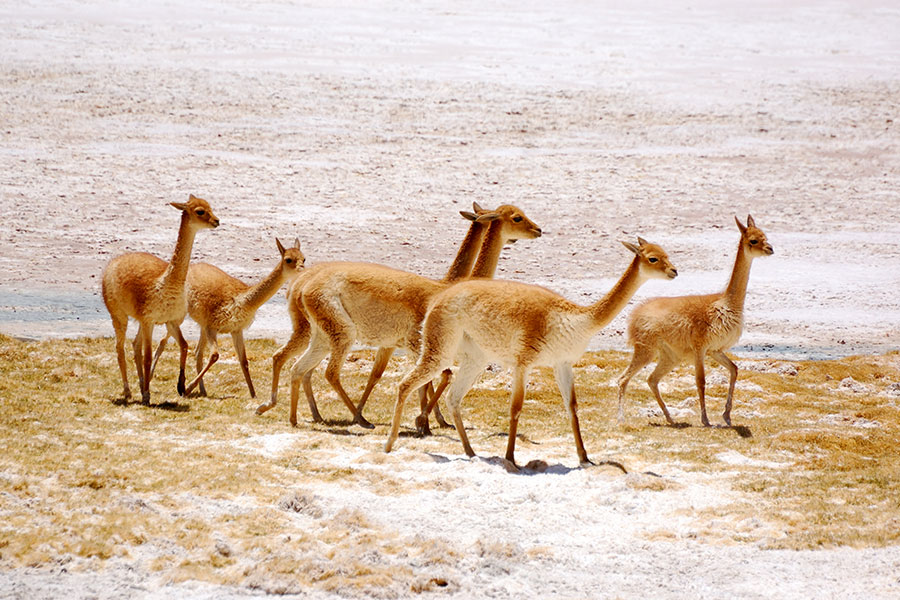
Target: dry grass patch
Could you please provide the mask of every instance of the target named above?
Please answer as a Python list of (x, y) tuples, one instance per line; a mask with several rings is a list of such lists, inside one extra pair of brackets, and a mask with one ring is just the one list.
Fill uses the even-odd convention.
[[(373, 434), (350, 425), (347, 411), (317, 375), (315, 384), (326, 425), (312, 425), (302, 401), (297, 430), (287, 425), (288, 381), (284, 377), (279, 407), (258, 418), (227, 339), (222, 344), (223, 359), (207, 377), (211, 398), (179, 398), (175, 393), (175, 352), (167, 352), (152, 383), (153, 406), (115, 404), (121, 389), (110, 338), (25, 343), (0, 335), (0, 433), (5, 451), (0, 457), (0, 565), (43, 565), (76, 557), (102, 562), (118, 556), (132, 559), (174, 581), (193, 579), (246, 585), (270, 592), (292, 592), (310, 586), (359, 595), (375, 589), (385, 591), (454, 589), (451, 581), (422, 575), (421, 568), (450, 566), (461, 550), (439, 538), (401, 538), (358, 512), (335, 512), (314, 493), (321, 481), (388, 497), (421, 490), (452, 491), (467, 483), (460, 478), (414, 480), (405, 474), (404, 460), (439, 461), (463, 455), (455, 431), (435, 428), (435, 436), (421, 441), (409, 436), (418, 406), (406, 406), (401, 446), (418, 451), (411, 459), (381, 453), (400, 377), (412, 366), (409, 358), (396, 359), (365, 409), (368, 418), (379, 426)], [(816, 362), (742, 361), (733, 419), (751, 435), (742, 438), (735, 429), (699, 427), (689, 367), (675, 370), (666, 398), (692, 426), (681, 429), (666, 427), (645, 384), (646, 370), (630, 385), (626, 427), (616, 425), (615, 380), (630, 358), (622, 352), (589, 353), (575, 366), (579, 413), (588, 450), (593, 459), (622, 461), (632, 472), (625, 484), (636, 494), (678, 493), (696, 475), (731, 491), (735, 500), (691, 514), (699, 537), (716, 543), (753, 543), (776, 548), (873, 547), (900, 543), (900, 393), (900, 354)], [(551, 370), (535, 371), (520, 424), (520, 460), (575, 461), (571, 430)], [(482, 456), (503, 456), (508, 422), (508, 375), (489, 373), (463, 403), (464, 416), (475, 450)], [(250, 340), (248, 353), (257, 388), (268, 389), (273, 341)], [(362, 390), (373, 353), (357, 352), (343, 379), (353, 397)], [(713, 378), (708, 390), (710, 414), (720, 416), (726, 385)], [(507, 560), (530, 549), (481, 547), (485, 560)], [(354, 463), (341, 462), (348, 445), (360, 448)], [(676, 534), (660, 529), (648, 536), (665, 540)]]

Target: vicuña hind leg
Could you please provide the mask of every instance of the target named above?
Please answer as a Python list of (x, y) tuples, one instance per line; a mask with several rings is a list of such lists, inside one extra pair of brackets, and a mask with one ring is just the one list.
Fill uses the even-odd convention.
[(439, 371), (440, 365), (436, 359), (424, 354), (413, 370), (404, 377), (399, 386), (398, 397), (395, 403), (394, 412), (391, 424), (391, 429), (385, 445), (385, 452), (390, 452), (398, 436), (403, 407), (407, 398), (414, 389), (419, 389)]
[[(199, 373), (203, 372), (204, 361), (203, 360), (207, 343), (207, 331), (205, 328), (201, 328), (200, 335), (195, 352), (195, 358), (196, 372)], [(206, 389), (202, 378), (200, 378), (198, 383), (199, 387), (199, 395), (206, 396)]]
[(630, 379), (644, 367), (651, 362), (654, 357), (655, 351), (653, 348), (643, 345), (636, 345), (634, 351), (631, 363), (621, 375), (618, 380), (618, 423), (621, 425), (625, 423), (625, 409), (624, 411), (626, 389)]
[(453, 427), (444, 419), (438, 401), (451, 380), (452, 378), (452, 371), (449, 369), (445, 369), (442, 373), (440, 381), (438, 385), (433, 391), (432, 398), (429, 402), (428, 414), (433, 410), (439, 426), (445, 428)]
[[(170, 322), (166, 324), (168, 335), (173, 336), (179, 347), (179, 373), (177, 383), (177, 391), (181, 397), (186, 395), (185, 381), (186, 361), (189, 350), (189, 346), (180, 329), (180, 323)], [(152, 376), (152, 368), (151, 370), (151, 378)]]
[[(316, 367), (329, 352), (329, 346), (328, 339), (317, 329), (312, 335), (307, 349), (291, 368), (291, 393), (290, 422), (293, 427), (297, 425), (297, 408), (301, 379), (305, 389), (308, 384), (311, 390), (311, 379), (312, 373)], [(307, 399), (314, 423), (322, 423), (323, 419), (318, 411), (314, 396), (307, 392)]]
[(416, 418), (417, 429), (420, 436), (425, 436), (431, 434), (427, 416), (433, 411), (440, 427), (449, 428), (454, 427), (445, 420), (440, 410), (438, 401), (442, 395), (452, 379), (452, 370), (446, 369), (442, 372), (440, 381), (437, 387), (432, 388), (431, 383), (427, 384), (429, 388), (426, 395), (427, 403), (425, 407)]
[(722, 351), (710, 352), (713, 359), (717, 361), (729, 371), (729, 385), (723, 418), (726, 424), (731, 426), (731, 420), (730, 416), (732, 405), (733, 393), (735, 388), (738, 371), (737, 365)]
[(369, 376), (366, 387), (356, 407), (356, 412), (361, 416), (364, 407), (369, 397), (375, 386), (382, 376), (385, 369), (394, 351), (394, 347), (382, 347), (377, 350), (374, 360), (374, 364)]
[(447, 404), (451, 414), (465, 452), (470, 457), (474, 458), (475, 454), (470, 444), (461, 416), (460, 405), (462, 399), (481, 374), (485, 365), (480, 356), (467, 355), (462, 358), (460, 367), (449, 389)]
[(353, 342), (356, 338), (355, 325), (341, 302), (339, 298), (322, 299), (317, 296), (304, 303), (307, 313), (316, 325), (313, 335), (314, 339), (320, 336), (326, 337), (330, 345), (330, 355), (325, 374), (326, 379), (353, 416), (353, 422), (369, 429), (374, 429), (374, 425), (367, 421), (357, 410), (355, 405), (343, 387), (340, 377), (340, 372)]
[[(197, 385), (202, 385), (203, 377), (211, 367), (214, 364), (219, 360), (219, 350), (217, 340), (218, 332), (214, 330), (210, 329), (205, 336), (211, 347), (211, 353), (207, 364), (199, 371), (197, 375), (186, 387), (183, 395), (189, 395)], [(205, 388), (202, 388), (202, 392), (205, 396)]]
[(577, 414), (577, 403), (574, 384), (574, 375), (571, 363), (564, 363), (557, 366), (555, 370), (556, 379), (560, 392), (569, 415), (575, 441), (577, 454), (581, 465), (591, 464), (586, 452), (580, 430), (579, 420)]
[(245, 380), (248, 386), (251, 398), (255, 398), (255, 392), (250, 373), (244, 340), (242, 331), (240, 330), (232, 332), (232, 339)]
[(167, 333), (159, 342), (157, 348), (155, 352), (151, 368), (151, 379), (154, 373), (159, 361), (168, 341), (169, 336)]
[(139, 390), (143, 395), (144, 385), (143, 361), (142, 342), (142, 327), (139, 325), (138, 331), (133, 341), (133, 356), (138, 378)]
[(658, 363), (653, 371), (648, 378), (647, 382), (657, 401), (659, 406), (669, 425), (676, 425), (661, 397), (658, 386), (661, 379), (673, 369), (679, 362), (678, 358), (669, 350), (664, 348), (659, 353)]

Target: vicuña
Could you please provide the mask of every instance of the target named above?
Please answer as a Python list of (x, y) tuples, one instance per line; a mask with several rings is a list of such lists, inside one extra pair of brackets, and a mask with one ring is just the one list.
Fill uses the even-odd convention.
[(638, 245), (622, 242), (634, 254), (634, 258), (620, 279), (602, 299), (588, 306), (578, 305), (545, 288), (511, 281), (472, 280), (454, 284), (434, 298), (424, 322), (422, 350), (415, 368), (401, 381), (390, 433), (384, 450), (390, 451), (398, 435), (403, 406), (408, 395), (458, 359), (461, 365), (450, 387), (447, 403), (466, 454), (471, 457), (475, 455), (469, 443), (460, 412), (460, 402), (489, 362), (497, 362), (513, 369), (513, 380), (506, 459), (515, 465), (514, 454), (518, 420), (523, 405), (528, 375), (534, 367), (552, 366), (569, 415), (578, 457), (582, 464), (590, 463), (582, 440), (576, 409), (573, 364), (584, 352), (591, 337), (620, 312), (642, 284), (650, 278), (672, 279), (678, 274), (663, 249), (638, 237)]
[(185, 282), (195, 235), (198, 230), (217, 227), (219, 223), (206, 200), (190, 195), (187, 203), (171, 202), (172, 206), (182, 211), (180, 226), (173, 256), (168, 263), (148, 253), (140, 252), (129, 253), (115, 257), (105, 267), (102, 274), (102, 297), (111, 317), (116, 339), (117, 360), (123, 382), (123, 396), (126, 401), (131, 398), (124, 349), (128, 318), (134, 318), (140, 325), (133, 344), (134, 357), (143, 404), (150, 402), (150, 382), (152, 375), (152, 331), (155, 324), (166, 324), (168, 334), (176, 339), (181, 353), (180, 362), (181, 366), (177, 386), (179, 394), (185, 395), (184, 367), (189, 347), (179, 328), (187, 313)]
[(738, 341), (742, 332), (744, 304), (752, 259), (773, 254), (773, 249), (762, 230), (756, 226), (752, 216), (748, 216), (746, 226), (735, 218), (740, 234), (736, 258), (728, 287), (722, 292), (716, 294), (653, 298), (640, 305), (631, 313), (628, 328), (629, 343), (634, 347), (634, 353), (630, 364), (618, 379), (618, 422), (625, 423), (624, 406), (626, 388), (632, 376), (653, 360), (657, 360), (656, 367), (648, 378), (648, 383), (669, 425), (676, 425), (659, 393), (658, 385), (661, 379), (675, 367), (685, 361), (690, 360), (694, 362), (702, 425), (709, 426), (705, 402), (705, 382), (704, 359), (707, 354), (729, 371), (730, 379), (723, 419), (730, 426), (733, 394), (738, 368), (724, 353)]

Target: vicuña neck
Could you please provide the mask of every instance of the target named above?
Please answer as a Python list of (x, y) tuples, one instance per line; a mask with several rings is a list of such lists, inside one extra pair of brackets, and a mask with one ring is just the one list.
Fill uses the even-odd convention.
[(443, 282), (451, 282), (459, 280), (469, 276), (485, 235), (485, 225), (474, 220), (470, 225), (466, 235), (459, 248), (454, 261), (443, 278)]
[(284, 280), (284, 273), (280, 262), (277, 267), (267, 276), (257, 284), (250, 287), (239, 295), (236, 299), (236, 303), (248, 308), (255, 310), (270, 299), (280, 288)]
[(471, 277), (476, 278), (492, 278), (496, 272), (501, 252), (504, 244), (506, 240), (502, 237), (503, 224), (502, 220), (498, 220), (492, 221), (485, 234), (483, 242), (474, 267), (471, 273)]
[(744, 249), (743, 239), (739, 244), (737, 253), (730, 281), (724, 293), (726, 301), (731, 309), (739, 312), (743, 310), (744, 303), (748, 285), (749, 275), (752, 259)]
[(609, 323), (618, 313), (622, 311), (644, 281), (640, 274), (640, 258), (635, 256), (634, 260), (610, 291), (601, 299), (585, 308), (590, 312), (593, 321), (593, 325), (596, 329), (600, 329)]
[(193, 243), (196, 232), (194, 228), (190, 226), (190, 217), (185, 211), (182, 215), (178, 236), (174, 252), (169, 265), (162, 276), (166, 286), (183, 287), (190, 261)]

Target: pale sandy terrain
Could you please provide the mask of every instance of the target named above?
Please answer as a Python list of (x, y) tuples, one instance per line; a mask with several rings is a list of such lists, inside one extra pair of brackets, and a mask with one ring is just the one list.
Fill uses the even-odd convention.
[[(625, 267), (629, 254), (617, 241), (644, 237), (665, 246), (680, 272), (677, 281), (648, 283), (638, 297), (713, 291), (726, 283), (738, 236), (732, 217), (753, 214), (775, 248), (775, 255), (753, 265), (740, 356), (823, 357), (895, 349), (900, 339), (900, 225), (897, 214), (900, 179), (900, 8), (893, 2), (760, 2), (745, 6), (709, 1), (644, 3), (636, 8), (617, 2), (325, 2), (95, 2), (73, 1), (0, 3), (0, 332), (25, 337), (112, 335), (99, 295), (99, 275), (107, 259), (126, 250), (171, 254), (179, 215), (166, 204), (194, 193), (210, 201), (223, 226), (198, 236), (194, 255), (249, 281), (269, 272), (277, 256), (274, 240), (300, 238), (308, 263), (336, 259), (376, 261), (439, 277), (466, 229), (457, 210), (515, 202), (545, 229), (544, 237), (505, 249), (498, 276), (543, 284), (581, 303), (598, 298)], [(550, 484), (552, 498), (529, 504), (533, 478), (515, 479), (515, 488), (476, 529), (508, 539), (527, 534), (535, 516), (516, 514), (511, 504), (522, 502), (541, 514), (590, 490), (591, 506), (564, 510), (560, 529), (571, 530), (581, 509), (606, 511), (571, 539), (579, 551), (532, 574), (498, 565), (495, 572), (461, 576), (457, 597), (772, 597), (888, 598), (898, 596), (898, 549), (787, 553), (699, 544), (635, 542), (646, 519), (711, 500), (715, 482), (691, 483), (671, 506), (644, 506), (620, 480), (572, 471)], [(245, 597), (250, 591), (189, 586), (168, 588), (127, 564), (103, 574), (0, 572), (0, 597)], [(474, 463), (425, 463), (415, 468), (449, 472), (495, 493), (497, 470)], [(262, 310), (250, 335), (286, 339), (289, 326), (281, 296)], [(409, 534), (416, 508), (373, 503), (370, 514)], [(592, 347), (624, 349), (624, 314), (595, 339)], [(434, 527), (457, 500), (478, 505), (488, 500), (476, 494), (469, 498), (434, 497)]]
[[(466, 226), (455, 213), (475, 200), (485, 205), (515, 202), (545, 228), (545, 238), (507, 250), (498, 276), (545, 284), (583, 302), (606, 290), (628, 259), (616, 240), (640, 235), (665, 245), (682, 272), (677, 283), (647, 285), (641, 296), (713, 290), (724, 286), (736, 243), (733, 215), (754, 214), (771, 239), (777, 255), (753, 266), (744, 347), (798, 356), (833, 355), (895, 347), (900, 329), (898, 301), (900, 238), (896, 212), (900, 175), (896, 113), (900, 59), (896, 8), (890, 3), (754, 3), (754, 7), (721, 9), (718, 2), (656, 3), (630, 10), (611, 4), (476, 3), (403, 5), (389, 2), (274, 4), (252, 9), (240, 4), (117, 3), (109, 6), (77, 2), (8, 4), (0, 7), (3, 26), (0, 149), (0, 330), (26, 337), (112, 334), (98, 294), (98, 276), (108, 257), (132, 249), (170, 255), (179, 217), (166, 203), (194, 193), (210, 199), (224, 226), (197, 241), (195, 255), (248, 280), (263, 276), (277, 257), (272, 237), (300, 237), (310, 263), (337, 258), (379, 261), (435, 276), (442, 274)], [(288, 323), (277, 301), (263, 310), (252, 335), (285, 336)], [(594, 342), (596, 347), (624, 347), (621, 318)]]

